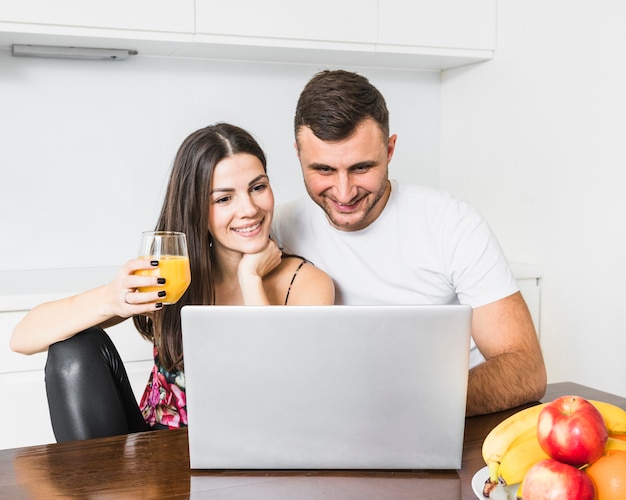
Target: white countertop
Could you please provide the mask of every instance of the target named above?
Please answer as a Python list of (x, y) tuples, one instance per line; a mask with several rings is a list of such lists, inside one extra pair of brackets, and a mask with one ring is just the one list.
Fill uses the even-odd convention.
[[(72, 268), (28, 270), (0, 271), (0, 312), (27, 310), (40, 303), (65, 297), (108, 283), (115, 275), (118, 270), (118, 267), (91, 267), (87, 268)], [(535, 264), (519, 263), (510, 263), (516, 279), (538, 279), (542, 277), (543, 271), (541, 266)]]

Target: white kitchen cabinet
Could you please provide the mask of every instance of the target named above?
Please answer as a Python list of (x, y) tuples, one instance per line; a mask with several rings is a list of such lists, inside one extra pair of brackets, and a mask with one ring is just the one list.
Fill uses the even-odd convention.
[(315, 2), (294, 2), (290, 0), (232, 0), (225, 2), (218, 0), (196, 0), (196, 34), (223, 35), (241, 37), (257, 37), (318, 42), (338, 42), (375, 44), (377, 27), (377, 8), (378, 0), (319, 0)]
[(494, 51), (496, 44), (496, 0), (410, 0), (379, 0), (378, 38), (376, 42), (382, 46), (400, 46), (408, 50), (412, 48), (454, 49), (486, 51)]
[(291, 2), (287, 0), (234, 0), (227, 2), (212, 0), (180, 0), (176, 2), (137, 0), (121, 0), (90, 2), (88, 8), (79, 0), (62, 0), (52, 3), (41, 0), (0, 0), (0, 49), (8, 49), (13, 44), (37, 44), (130, 49), (144, 55), (316, 64), (326, 66), (357, 66), (440, 70), (491, 59), (495, 48), (495, 0), (478, 0), (471, 2), (448, 0), (420, 0), (412, 3), (401, 0), (320, 0), (316, 2)]
[(194, 28), (194, 0), (114, 0), (86, 2), (82, 0), (57, 0), (53, 2), (42, 0), (0, 0), (0, 22), (32, 25), (29, 29), (35, 32), (46, 32), (48, 27), (87, 28), (182, 33), (192, 33)]
[[(412, 3), (401, 0), (353, 0), (339, 1), (326, 0), (304, 4), (280, 0), (257, 2), (253, 0), (235, 0), (226, 6), (216, 0), (196, 0), (196, 44), (224, 43), (224, 50), (237, 58), (266, 59), (293, 62), (310, 62), (328, 64), (343, 64), (386, 67), (403, 67), (439, 70), (490, 59), (495, 49), (495, 0), (480, 0), (476, 2), (421, 0)], [(247, 51), (240, 50), (243, 45), (248, 47)]]

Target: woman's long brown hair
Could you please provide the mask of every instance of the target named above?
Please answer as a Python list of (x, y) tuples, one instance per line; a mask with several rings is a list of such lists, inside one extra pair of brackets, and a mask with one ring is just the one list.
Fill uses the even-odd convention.
[(219, 123), (198, 130), (187, 137), (179, 149), (175, 158), (161, 212), (155, 229), (185, 232), (187, 239), (192, 279), (189, 287), (181, 299), (174, 305), (169, 305), (154, 313), (152, 319), (145, 316), (135, 316), (133, 320), (141, 335), (155, 344), (158, 350), (161, 364), (166, 370), (184, 369), (180, 313), (182, 306), (189, 304), (214, 305), (213, 257), (208, 228), (210, 184), (215, 166), (224, 159), (242, 153), (251, 154), (258, 158), (266, 171), (266, 157), (260, 146), (250, 134), (241, 128), (225, 123)]

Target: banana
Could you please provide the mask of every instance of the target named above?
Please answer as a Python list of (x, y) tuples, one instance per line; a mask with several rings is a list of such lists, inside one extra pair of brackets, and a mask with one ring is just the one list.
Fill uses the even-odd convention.
[(609, 433), (614, 434), (626, 434), (626, 410), (623, 409), (615, 405), (601, 401), (589, 400), (589, 402), (595, 406), (600, 412), (605, 420)]
[(509, 448), (509, 450), (520, 443), (525, 442), (532, 437), (537, 437), (537, 426), (531, 426), (519, 434), (512, 443)]
[(550, 457), (542, 449), (537, 438), (536, 429), (532, 427), (531, 432), (526, 432), (516, 440), (505, 454), (501, 461), (499, 469), (499, 476), (501, 481), (506, 485), (521, 483), (526, 473), (533, 465), (539, 461)]
[(507, 418), (491, 430), (484, 440), (482, 448), (482, 456), (489, 469), (489, 477), (485, 484), (484, 490), (484, 494), (487, 498), (492, 490), (497, 486), (499, 478), (499, 467), (501, 461), (517, 437), (532, 428), (536, 428), (538, 415), (547, 403), (543, 403), (521, 410)]
[(605, 446), (605, 451), (612, 450), (622, 450), (626, 451), (626, 441), (609, 436), (609, 437)]

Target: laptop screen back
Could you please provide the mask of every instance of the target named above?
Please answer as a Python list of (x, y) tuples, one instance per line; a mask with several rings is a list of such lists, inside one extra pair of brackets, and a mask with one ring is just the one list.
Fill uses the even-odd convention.
[(451, 469), (461, 467), (470, 339), (471, 307), (462, 306), (186, 306), (182, 310), (182, 321), (191, 468), (210, 469)]

